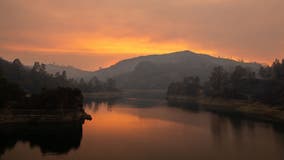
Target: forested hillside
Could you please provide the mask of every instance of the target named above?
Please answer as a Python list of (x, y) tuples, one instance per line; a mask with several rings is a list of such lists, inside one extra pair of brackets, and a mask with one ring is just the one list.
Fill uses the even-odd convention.
[(109, 91), (113, 91), (117, 90), (116, 85), (114, 80), (109, 79), (105, 82), (98, 80), (94, 75), (88, 82), (83, 79), (77, 80), (71, 78), (67, 78), (67, 74), (66, 71), (58, 72), (51, 74), (46, 71), (46, 65), (38, 62), (35, 62), (32, 68), (24, 66), (20, 60), (16, 58), (13, 62), (9, 62), (3, 59), (0, 59), (0, 70), (3, 78), (10, 83), (17, 85), (21, 88), (26, 92), (31, 93), (39, 93), (43, 89), (51, 89), (59, 87), (64, 87), (77, 88), (84, 92), (94, 92)]

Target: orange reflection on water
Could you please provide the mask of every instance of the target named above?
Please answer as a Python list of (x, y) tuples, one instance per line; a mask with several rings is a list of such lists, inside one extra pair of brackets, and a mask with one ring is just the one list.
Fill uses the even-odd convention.
[(145, 135), (155, 129), (157, 133), (158, 132), (160, 127), (161, 134), (166, 129), (173, 129), (171, 128), (176, 127), (181, 124), (170, 121), (151, 118), (144, 118), (140, 116), (133, 113), (131, 108), (115, 108), (117, 109), (111, 111), (105, 107), (101, 107), (99, 112), (95, 113), (89, 110), (86, 111), (91, 114), (93, 118), (93, 121), (87, 122), (84, 125), (85, 130), (86, 128), (86, 132), (92, 133), (96, 134), (96, 133), (100, 132), (104, 134), (126, 134), (129, 136), (139, 135), (138, 133)]

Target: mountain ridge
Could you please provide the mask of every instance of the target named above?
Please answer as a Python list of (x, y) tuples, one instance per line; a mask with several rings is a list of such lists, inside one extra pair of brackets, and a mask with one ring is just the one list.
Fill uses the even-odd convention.
[[(184, 62), (190, 58), (192, 58), (189, 56), (193, 56), (198, 57), (202, 59), (207, 59), (215, 60), (216, 65), (224, 65), (224, 63), (216, 62), (217, 61), (224, 61), (241, 64), (246, 64), (251, 65), (249, 64), (261, 65), (255, 62), (241, 62), (234, 60), (226, 58), (215, 57), (210, 55), (199, 53), (195, 53), (191, 51), (187, 50), (183, 50), (185, 51), (180, 51), (164, 54), (157, 54), (142, 56), (132, 58), (123, 60), (107, 68), (97, 71), (95, 71), (96, 75), (101, 78), (110, 78), (118, 75), (116, 74), (113, 75), (105, 73), (113, 69), (118, 70), (117, 68), (127, 64), (132, 63), (132, 66), (126, 67), (123, 68), (127, 68), (126, 71), (121, 71), (124, 72), (134, 71), (136, 65), (141, 62), (144, 61), (148, 61), (152, 62), (155, 61), (155, 63), (177, 63)], [(159, 59), (159, 58), (166, 59), (166, 61), (160, 60)], [(121, 73), (122, 72), (118, 73), (121, 74)], [(186, 58), (188, 59), (183, 59)]]
[(57, 72), (62, 73), (64, 71), (66, 71), (67, 75), (68, 78), (72, 78), (76, 80), (80, 80), (82, 78), (86, 80), (87, 81), (91, 79), (94, 75), (93, 76), (94, 72), (92, 71), (88, 71), (84, 70), (68, 65), (68, 66), (53, 64), (46, 64), (46, 71), (51, 74), (56, 74)]
[[(178, 81), (187, 76), (199, 76), (202, 82), (207, 80), (213, 68), (220, 65), (228, 70), (232, 70), (235, 66), (240, 65), (244, 67), (249, 68), (253, 71), (257, 72), (257, 71), (261, 65), (255, 62), (250, 63), (248, 62), (242, 62), (226, 58), (215, 57), (210, 55), (199, 53), (195, 53), (189, 50), (185, 50), (164, 54), (158, 54), (142, 56), (126, 59), (118, 62), (110, 67), (95, 71), (83, 71), (78, 69), (70, 67), (66, 68), (72, 70), (67, 71), (67, 75), (71, 78), (77, 79), (82, 78), (88, 81), (91, 78), (95, 76), (101, 80), (105, 80), (109, 78), (114, 78), (117, 82), (119, 87), (123, 88), (144, 89), (165, 89), (170, 82), (174, 81)], [(46, 69), (50, 72), (49, 64)]]

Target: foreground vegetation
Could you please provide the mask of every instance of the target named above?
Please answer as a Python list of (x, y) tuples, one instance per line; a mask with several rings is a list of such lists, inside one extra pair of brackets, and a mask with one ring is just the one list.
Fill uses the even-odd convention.
[[(67, 80), (65, 71), (61, 74), (53, 75), (46, 73), (44, 64), (35, 63), (32, 69), (24, 67), (18, 59), (11, 63), (0, 59), (0, 123), (35, 122), (58, 122), (79, 121), (92, 118), (83, 111), (83, 95), (80, 89), (81, 87), (85, 87), (85, 83), (77, 83), (72, 80)], [(91, 89), (98, 89), (95, 91), (110, 90), (115, 90), (115, 84), (111, 80), (102, 86), (90, 82), (89, 86)]]
[(271, 66), (261, 67), (258, 73), (253, 72), (248, 68), (238, 66), (231, 72), (226, 71), (221, 65), (214, 68), (208, 81), (203, 84), (202, 85), (198, 77), (187, 77), (181, 82), (171, 83), (168, 88), (167, 97), (170, 103), (189, 102), (193, 102), (207, 109), (230, 112), (237, 112), (252, 117), (256, 117), (262, 119), (271, 119), (284, 122), (284, 58), (282, 61), (276, 60)]
[[(45, 64), (40, 64), (39, 62), (35, 62), (33, 67), (31, 68), (24, 66), (19, 59), (15, 59), (12, 63), (4, 60), (0, 58), (0, 108), (6, 106), (6, 103), (21, 102), (23, 101), (23, 97), (28, 96), (40, 94), (44, 94), (48, 90), (55, 90), (59, 87), (63, 88), (76, 89), (85, 93), (115, 93), (119, 91), (114, 80), (109, 79), (105, 82), (103, 82), (94, 77), (87, 82), (83, 79), (78, 81), (73, 79), (68, 79), (65, 70), (61, 73), (56, 73), (55, 75), (47, 73), (45, 68)], [(62, 89), (59, 89), (58, 92), (62, 92)], [(67, 93), (72, 91), (66, 91)], [(57, 102), (61, 102), (58, 99)], [(57, 96), (61, 97), (60, 95)], [(53, 104), (56, 105), (56, 103)]]
[[(44, 90), (39, 94), (35, 94), (27, 96), (26, 94), (17, 97), (17, 99), (11, 99), (4, 101), (5, 103), (2, 102), (0, 109), (0, 123), (18, 123), (35, 122), (40, 123), (61, 122), (84, 121), (85, 119), (90, 120), (92, 119), (90, 115), (86, 114), (83, 108), (83, 96), (80, 90), (76, 89), (68, 88), (62, 88), (60, 87), (56, 89)], [(20, 90), (21, 93), (24, 92)]]
[(17, 85), (21, 88), (27, 92), (32, 93), (40, 93), (42, 89), (54, 89), (58, 87), (64, 87), (77, 88), (84, 92), (97, 92), (114, 91), (118, 91), (117, 86), (116, 88), (116, 83), (113, 79), (109, 79), (104, 82), (101, 81), (95, 77), (91, 78), (88, 82), (83, 79), (77, 80), (73, 79), (69, 79), (68, 80), (66, 70), (61, 73), (57, 72), (56, 74), (51, 74), (47, 73), (45, 64), (42, 64), (38, 62), (33, 63), (35, 64), (30, 68), (23, 65), (19, 59), (15, 59), (12, 63), (7, 61), (0, 58), (0, 76), (10, 82)]

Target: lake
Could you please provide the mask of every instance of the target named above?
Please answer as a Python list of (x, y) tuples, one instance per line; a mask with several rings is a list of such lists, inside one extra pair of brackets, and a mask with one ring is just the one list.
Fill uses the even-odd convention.
[(240, 160), (250, 160), (254, 159), (261, 160), (284, 160), (284, 128), (275, 124), (261, 122), (245, 119), (235, 116), (223, 115), (199, 110), (193, 107), (188, 106), (187, 109), (168, 106), (166, 102), (162, 100), (146, 99), (137, 99), (133, 98), (115, 102), (103, 103), (97, 103), (90, 101), (85, 104), (86, 112), (92, 115), (93, 121), (87, 121), (82, 125), (75, 124), (69, 125), (60, 125), (60, 124), (44, 126), (39, 125), (15, 127), (11, 129), (14, 133), (2, 138), (0, 149), (0, 159), (7, 160), (24, 160), (39, 159), (49, 160), (58, 159), (91, 160), (96, 159), (111, 160), (115, 159), (128, 160), (187, 160), (191, 159), (198, 160)]

